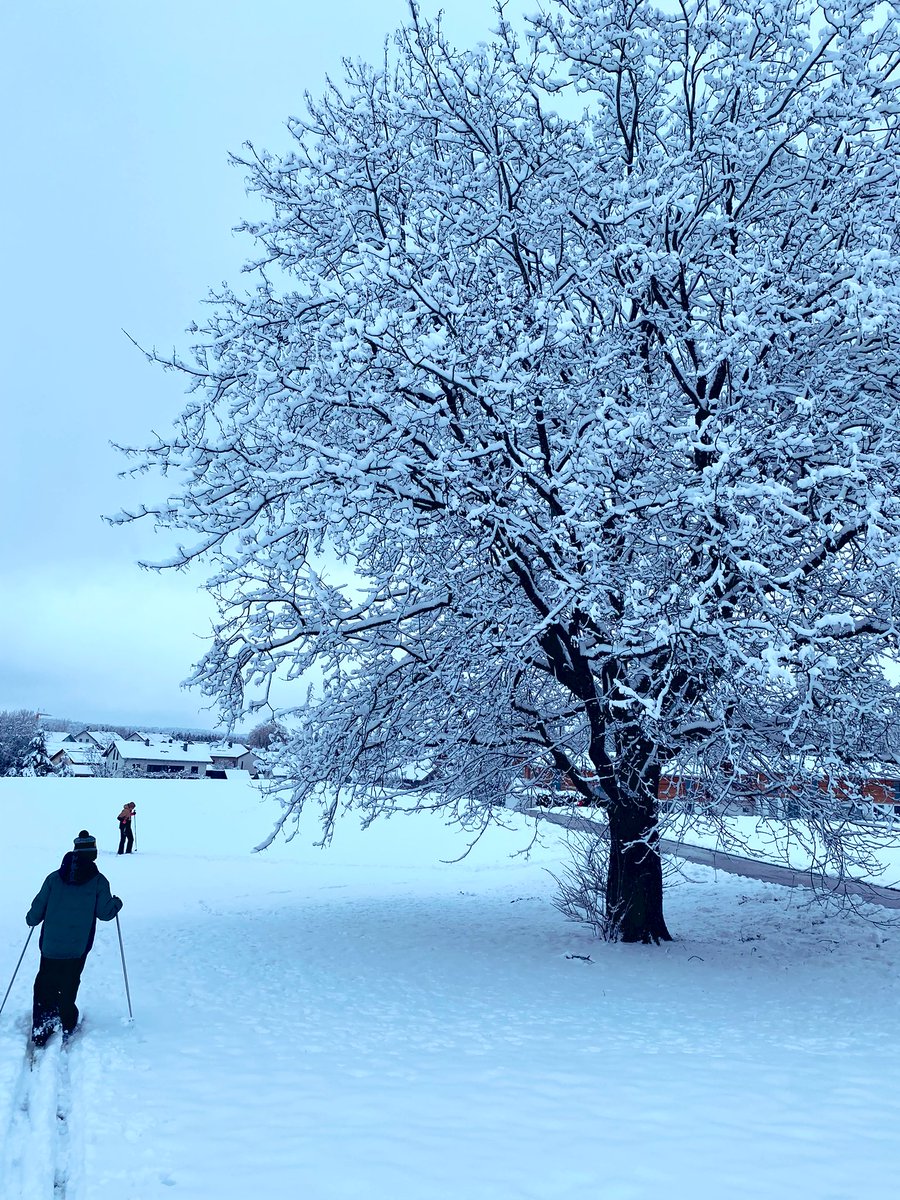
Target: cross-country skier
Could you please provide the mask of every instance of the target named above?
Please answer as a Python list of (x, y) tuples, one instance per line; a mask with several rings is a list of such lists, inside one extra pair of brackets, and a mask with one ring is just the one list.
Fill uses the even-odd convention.
[(136, 810), (135, 802), (126, 803), (118, 816), (120, 837), (117, 854), (132, 853), (134, 838), (132, 827), (132, 823)]
[(27, 924), (32, 927), (44, 922), (40, 937), (41, 963), (34, 984), (32, 1038), (35, 1046), (42, 1046), (60, 1023), (65, 1038), (73, 1031), (79, 1019), (75, 1001), (85, 961), (93, 943), (97, 919), (110, 922), (122, 908), (121, 898), (111, 895), (109, 882), (96, 866), (97, 848), (95, 839), (84, 829), (74, 841), (74, 849), (66, 853), (59, 869), (47, 876), (26, 917)]

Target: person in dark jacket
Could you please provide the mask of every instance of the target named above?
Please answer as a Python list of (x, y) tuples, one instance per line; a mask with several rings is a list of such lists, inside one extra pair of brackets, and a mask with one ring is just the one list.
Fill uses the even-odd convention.
[(86, 958), (93, 944), (97, 919), (110, 922), (122, 908), (122, 900), (111, 894), (109, 882), (96, 866), (97, 848), (95, 839), (83, 829), (74, 841), (74, 849), (64, 855), (60, 868), (47, 876), (25, 919), (30, 927), (43, 923), (40, 939), (41, 963), (34, 984), (32, 1038), (35, 1045), (43, 1046), (57, 1025), (61, 1025), (65, 1039), (75, 1029), (79, 1015), (75, 1002)]
[(124, 806), (118, 817), (120, 836), (117, 854), (132, 853), (134, 838), (132, 823), (136, 810), (135, 802), (128, 802)]

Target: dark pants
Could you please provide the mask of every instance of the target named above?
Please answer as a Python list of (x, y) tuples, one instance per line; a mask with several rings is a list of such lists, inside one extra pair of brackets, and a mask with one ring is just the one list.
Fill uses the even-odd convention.
[(120, 838), (117, 854), (127, 853), (131, 853), (133, 847), (134, 839), (131, 822), (130, 821), (120, 824)]
[(79, 1014), (75, 1002), (86, 957), (75, 959), (49, 959), (42, 955), (39, 970), (34, 983), (33, 1028), (33, 1041), (40, 1046), (47, 1040), (57, 1022), (61, 1024), (64, 1034), (72, 1033), (77, 1023)]

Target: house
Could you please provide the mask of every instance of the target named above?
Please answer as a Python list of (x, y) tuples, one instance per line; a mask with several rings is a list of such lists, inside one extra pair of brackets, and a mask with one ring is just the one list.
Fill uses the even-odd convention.
[(204, 778), (212, 762), (209, 747), (202, 743), (191, 743), (170, 738), (160, 738), (152, 742), (148, 736), (142, 741), (132, 741), (116, 737), (103, 755), (112, 774), (123, 776), (157, 777)]
[[(732, 778), (732, 785), (723, 801), (714, 780), (693, 772), (679, 770), (677, 764), (669, 762), (661, 771), (657, 795), (661, 812), (680, 811), (692, 812), (715, 811), (722, 815), (753, 815), (782, 820), (802, 818), (810, 796), (804, 802), (791, 782), (769, 778), (759, 771), (737, 771), (726, 762), (719, 767), (721, 776)], [(900, 816), (900, 771), (897, 764), (875, 767), (872, 775), (853, 784), (849, 781), (830, 781), (824, 776), (819, 778), (818, 791), (829, 794), (843, 805), (846, 818), (853, 821), (891, 821)], [(584, 805), (585, 801), (566, 772), (528, 763), (523, 769), (522, 782), (516, 790), (516, 795), (524, 789), (525, 803), (532, 806)], [(590, 769), (584, 771), (584, 777), (589, 783), (597, 775)]]
[(118, 736), (115, 732), (106, 730), (92, 730), (87, 732), (88, 736), (101, 750), (105, 750), (114, 739)]
[(85, 744), (88, 743), (94, 743), (87, 728), (76, 733), (71, 733), (67, 735), (67, 740), (74, 742)]
[(64, 768), (66, 774), (76, 777), (93, 777), (102, 772), (102, 753), (94, 743), (81, 743), (73, 741), (59, 743), (45, 738), (48, 756), (55, 770), (59, 771)]
[(94, 730), (84, 729), (78, 732), (59, 736), (61, 740), (64, 736), (69, 741), (92, 746), (103, 752), (113, 740), (121, 735), (109, 730)]
[[(80, 744), (90, 745), (100, 749), (105, 749), (108, 741), (98, 740), (97, 731), (92, 731), (85, 729), (69, 735), (71, 741)], [(117, 735), (110, 733), (106, 736), (109, 740)]]
[[(818, 788), (821, 793), (829, 795), (829, 803), (836, 801), (842, 806), (845, 818), (852, 821), (890, 820), (900, 815), (900, 779), (895, 766), (876, 766), (874, 775), (856, 781), (819, 778)], [(797, 788), (789, 782), (781, 782), (756, 771), (737, 774), (737, 784), (732, 789), (725, 812), (788, 820), (804, 816), (805, 805), (812, 801), (811, 795), (802, 800)], [(668, 772), (661, 777), (658, 795), (662, 809), (681, 808), (691, 812), (717, 806), (719, 802), (713, 789), (700, 778)], [(735, 776), (731, 767), (724, 774)]]
[(246, 771), (252, 775), (256, 774), (256, 760), (253, 751), (243, 744), (228, 740), (208, 747), (212, 760), (212, 770), (217, 771), (234, 770), (234, 769)]

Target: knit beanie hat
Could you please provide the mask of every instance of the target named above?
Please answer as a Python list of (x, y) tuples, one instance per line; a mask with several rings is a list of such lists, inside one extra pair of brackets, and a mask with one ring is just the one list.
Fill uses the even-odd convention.
[(74, 852), (92, 860), (97, 858), (97, 850), (96, 839), (86, 830), (81, 830), (74, 842)]

